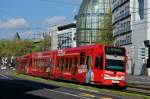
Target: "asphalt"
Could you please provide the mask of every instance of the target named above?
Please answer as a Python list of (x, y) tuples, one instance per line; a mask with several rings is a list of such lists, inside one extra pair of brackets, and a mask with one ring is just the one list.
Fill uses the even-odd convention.
[(137, 84), (148, 85), (150, 86), (150, 76), (139, 76), (131, 75), (127, 75), (127, 83)]
[[(100, 93), (93, 91), (85, 89), (78, 89), (80, 90), (70, 88), (66, 88), (52, 85), (48, 84), (49, 85), (45, 84), (31, 81), (18, 78), (12, 77), (13, 76), (8, 76), (8, 73), (9, 75), (11, 71), (7, 70), (0, 70), (0, 99), (87, 99), (91, 98), (98, 99), (126, 99), (127, 97), (118, 96), (113, 94), (108, 94)], [(150, 86), (150, 76), (139, 76), (127, 75), (127, 83), (135, 84), (139, 84), (146, 85)]]
[(0, 72), (0, 99), (93, 99), (126, 99), (127, 97), (118, 96), (113, 94), (107, 94), (96, 92), (91, 90), (81, 89), (77, 89), (61, 87), (48, 84), (38, 83), (40, 82), (35, 82), (27, 80), (25, 80), (9, 76), (4, 74)]

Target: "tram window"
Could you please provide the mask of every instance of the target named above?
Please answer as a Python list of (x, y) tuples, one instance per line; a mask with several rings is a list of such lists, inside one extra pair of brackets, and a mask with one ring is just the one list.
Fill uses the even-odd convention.
[(92, 57), (91, 56), (87, 56), (86, 63), (87, 64), (92, 64)]
[(33, 59), (33, 63), (34, 61), (33, 66), (35, 66), (37, 65), (37, 60), (35, 59)]
[(45, 66), (46, 64), (45, 59), (42, 59), (42, 64), (41, 62), (42, 65), (40, 66)]
[(39, 67), (41, 67), (41, 59), (39, 59)]
[(60, 57), (59, 63), (59, 67), (61, 67), (62, 61), (62, 59)]
[(60, 59), (63, 61), (61, 61), (63, 66), (64, 62), (64, 58)]
[(37, 67), (41, 66), (40, 65), (40, 59), (37, 59)]
[(97, 56), (96, 59), (95, 63), (95, 67), (98, 68), (100, 65), (100, 69), (103, 69), (103, 61), (102, 56)]
[(87, 67), (88, 69), (90, 65), (91, 68), (92, 62), (92, 57), (91, 56), (87, 56), (86, 61)]
[(61, 58), (61, 71), (63, 71), (64, 67), (64, 58)]
[(84, 64), (84, 62), (85, 52), (81, 52), (80, 55), (80, 65)]
[(44, 59), (42, 59), (42, 66), (46, 66), (46, 60)]
[(42, 65), (42, 59), (40, 59), (40, 68)]
[(68, 67), (70, 71), (72, 64), (72, 59), (70, 58), (68, 63)]
[(66, 58), (65, 70), (66, 68), (67, 70), (68, 64), (68, 58)]
[(78, 57), (75, 57), (74, 60), (74, 65), (76, 66), (78, 61)]
[(59, 60), (58, 58), (57, 63), (57, 67), (59, 67), (60, 58)]
[(52, 66), (52, 61), (50, 57), (48, 60), (48, 66), (52, 67), (50, 66)]

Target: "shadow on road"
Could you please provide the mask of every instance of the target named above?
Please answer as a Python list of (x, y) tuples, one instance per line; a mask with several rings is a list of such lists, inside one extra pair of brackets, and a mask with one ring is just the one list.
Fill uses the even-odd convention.
[(37, 95), (31, 94), (29, 94), (29, 92), (33, 92), (37, 90), (41, 90), (45, 88), (52, 89), (54, 89), (59, 88), (57, 86), (49, 85), (41, 83), (31, 81), (23, 80), (12, 80), (0, 79), (0, 99), (49, 99), (51, 98), (42, 97)]

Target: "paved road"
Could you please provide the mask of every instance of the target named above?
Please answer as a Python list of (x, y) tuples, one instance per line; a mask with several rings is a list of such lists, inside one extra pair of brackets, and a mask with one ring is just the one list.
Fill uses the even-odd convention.
[(127, 83), (133, 83), (138, 84), (149, 85), (150, 87), (150, 76), (136, 76), (128, 75), (127, 78)]
[(66, 88), (50, 85), (45, 84), (31, 81), (25, 80), (20, 79), (8, 76), (5, 75), (0, 73), (0, 99), (92, 99), (90, 98), (99, 99), (126, 99), (126, 97), (122, 97), (118, 96), (111, 94), (113, 95), (102, 94), (101, 92), (101, 94), (97, 92), (90, 90), (88, 91), (84, 89), (78, 89), (80, 90), (70, 88)]

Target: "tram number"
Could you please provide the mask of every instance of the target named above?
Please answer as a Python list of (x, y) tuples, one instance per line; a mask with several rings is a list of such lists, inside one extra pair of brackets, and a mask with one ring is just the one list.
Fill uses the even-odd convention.
[(112, 80), (112, 83), (119, 83), (119, 81), (117, 80)]

